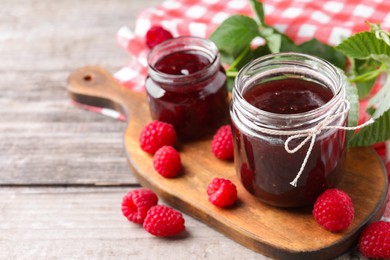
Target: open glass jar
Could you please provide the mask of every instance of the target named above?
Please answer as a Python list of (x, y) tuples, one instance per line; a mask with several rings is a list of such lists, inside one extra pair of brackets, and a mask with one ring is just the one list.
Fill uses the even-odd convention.
[(227, 95), (227, 83), (225, 71), (221, 65), (218, 50), (214, 43), (206, 39), (195, 37), (180, 37), (165, 41), (153, 48), (149, 54), (148, 59), (148, 76), (146, 80), (146, 90), (151, 114), (153, 119), (159, 120), (173, 124), (179, 137), (183, 139), (195, 139), (214, 132), (217, 127), (227, 122), (229, 114), (229, 109)]
[[(319, 194), (325, 190), (338, 184), (342, 178), (342, 163), (345, 156), (346, 135), (345, 130), (337, 129), (346, 125), (347, 111), (345, 101), (345, 90), (346, 78), (339, 70), (326, 61), (309, 55), (294, 53), (280, 53), (262, 57), (251, 62), (241, 69), (236, 78), (230, 111), (235, 149), (235, 165), (238, 176), (245, 188), (264, 202), (278, 207), (294, 207), (303, 206), (313, 203)], [(286, 142), (290, 150), (297, 148), (294, 152), (288, 152), (285, 147)], [(305, 138), (309, 138), (309, 142), (301, 143)], [(296, 178), (296, 186), (290, 184)], [(320, 126), (327, 120), (326, 126)], [(303, 166), (300, 176), (297, 176), (300, 170)], [(303, 162), (308, 155), (307, 163)], [(312, 147), (310, 151), (312, 137)]]

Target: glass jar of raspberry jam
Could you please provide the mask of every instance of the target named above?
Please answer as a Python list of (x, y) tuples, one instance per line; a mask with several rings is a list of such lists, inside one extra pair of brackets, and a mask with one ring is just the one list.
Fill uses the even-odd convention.
[[(251, 62), (241, 69), (235, 81), (230, 111), (235, 151), (235, 166), (239, 178), (246, 189), (265, 203), (280, 207), (298, 207), (312, 204), (315, 200), (325, 189), (333, 187), (341, 181), (343, 160), (345, 156), (346, 136), (345, 130), (336, 128), (346, 126), (347, 111), (345, 100), (345, 89), (346, 79), (340, 71), (328, 62), (309, 55), (294, 53), (280, 53), (265, 56)], [(289, 153), (285, 145), (290, 149)], [(307, 138), (307, 142), (302, 143)]]
[(229, 108), (227, 96), (227, 80), (225, 71), (221, 65), (218, 50), (214, 43), (206, 39), (195, 37), (180, 37), (165, 41), (153, 48), (149, 54), (148, 59), (148, 76), (146, 80), (146, 89), (151, 115), (153, 119), (159, 120), (173, 124), (179, 137), (185, 140), (198, 138), (215, 132), (216, 128), (228, 121), (229, 117)]

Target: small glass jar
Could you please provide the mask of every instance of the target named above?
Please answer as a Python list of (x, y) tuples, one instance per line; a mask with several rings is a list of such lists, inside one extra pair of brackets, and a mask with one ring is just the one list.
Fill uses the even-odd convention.
[[(345, 130), (334, 128), (324, 128), (316, 134), (311, 152), (309, 151), (310, 141), (292, 153), (287, 152), (285, 145), (286, 140), (293, 135), (305, 133), (321, 124), (330, 114), (339, 113), (328, 125), (342, 127), (346, 125), (347, 114), (345, 100), (345, 89), (346, 79), (340, 71), (328, 62), (309, 55), (294, 53), (281, 53), (264, 56), (251, 62), (241, 69), (235, 81), (230, 111), (235, 151), (235, 165), (238, 176), (241, 182), (246, 189), (265, 203), (280, 207), (297, 207), (312, 204), (318, 196), (326, 189), (336, 186), (342, 180), (342, 166), (345, 155), (346, 137)], [(256, 94), (278, 87), (283, 83), (283, 88), (288, 88), (291, 83), (300, 88), (305, 85), (310, 85), (308, 98), (309, 102), (313, 93), (324, 91), (330, 92), (329, 99), (322, 105), (308, 111), (300, 110), (306, 107), (307, 99), (290, 96), (300, 102), (297, 108), (292, 105), (291, 109), (298, 109), (296, 113), (277, 113), (263, 110), (252, 102), (261, 96)], [(267, 104), (278, 112), (281, 105), (285, 109), (286, 104), (278, 99), (273, 96)], [(288, 141), (288, 147), (295, 148), (306, 138), (306, 134)], [(296, 178), (302, 166), (304, 166), (302, 173), (297, 180), (296, 187), (290, 183)], [(302, 164), (309, 150), (307, 163)], [(275, 95), (281, 95), (276, 90)]]
[(149, 54), (148, 59), (148, 76), (146, 80), (146, 89), (150, 111), (153, 119), (170, 123), (174, 126), (179, 137), (184, 140), (195, 139), (214, 132), (219, 126), (228, 122), (229, 116), (229, 108), (227, 94), (227, 80), (225, 71), (221, 65), (218, 49), (214, 43), (206, 39), (195, 37), (180, 37), (165, 41), (153, 48)]

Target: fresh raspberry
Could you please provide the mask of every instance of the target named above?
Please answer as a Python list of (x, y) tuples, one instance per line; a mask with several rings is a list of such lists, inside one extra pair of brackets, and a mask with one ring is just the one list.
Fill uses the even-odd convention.
[(361, 252), (365, 257), (370, 258), (375, 258), (386, 259), (390, 258), (390, 222), (379, 221), (371, 224), (363, 231), (361, 236), (359, 240), (359, 248)]
[(157, 205), (158, 198), (154, 192), (148, 189), (142, 188), (141, 189), (135, 190), (129, 192), (123, 197), (122, 204), (122, 212), (125, 217), (130, 221), (135, 223), (142, 224), (143, 223), (149, 209), (153, 206)]
[(180, 154), (171, 146), (163, 146), (156, 152), (153, 158), (153, 164), (154, 168), (158, 173), (164, 177), (169, 178), (176, 177), (179, 172), (181, 168), (181, 161)]
[(181, 232), (185, 229), (185, 221), (182, 214), (171, 208), (163, 205), (158, 205), (152, 207), (148, 212), (143, 225), (145, 230), (153, 235), (160, 237), (172, 236), (177, 234)]
[(319, 196), (314, 204), (313, 215), (316, 221), (322, 226), (326, 229), (333, 232), (338, 232), (343, 230), (347, 228), (352, 222), (354, 218), (354, 208), (351, 199), (348, 194), (343, 191), (336, 189), (328, 189)]
[(217, 132), (214, 136), (212, 140), (211, 146), (213, 154), (218, 158), (221, 159), (225, 160), (229, 160), (233, 159), (234, 155), (234, 150), (232, 133), (230, 125), (226, 125), (220, 127)]
[(210, 184), (208, 185), (207, 192), (209, 196), (208, 198), (211, 203), (218, 207), (226, 207), (234, 204), (237, 199), (237, 190), (235, 185), (229, 180), (221, 178), (214, 178)]
[(153, 121), (144, 127), (141, 133), (140, 138), (140, 143), (141, 149), (148, 153), (153, 154), (161, 147), (167, 145), (173, 146), (176, 141), (176, 133), (174, 127), (170, 124), (164, 122), (158, 121)]
[(172, 34), (161, 26), (157, 25), (153, 26), (147, 31), (147, 32), (145, 36), (146, 45), (151, 49), (155, 46), (164, 41), (173, 38)]

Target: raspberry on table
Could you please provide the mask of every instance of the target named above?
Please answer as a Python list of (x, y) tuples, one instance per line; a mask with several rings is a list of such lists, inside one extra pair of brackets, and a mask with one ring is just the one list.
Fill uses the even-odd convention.
[(168, 178), (172, 178), (178, 175), (179, 172), (181, 168), (181, 161), (180, 154), (171, 146), (164, 146), (155, 152), (153, 159), (153, 164), (154, 168), (158, 173), (164, 177)]
[(211, 148), (213, 153), (217, 158), (225, 160), (229, 160), (233, 159), (234, 155), (234, 150), (232, 133), (231, 126), (229, 125), (223, 125), (225, 126), (221, 126), (213, 137), (211, 145)]
[(129, 192), (123, 197), (122, 202), (122, 212), (125, 217), (130, 221), (135, 223), (142, 224), (143, 223), (149, 209), (153, 206), (157, 205), (158, 201), (157, 195), (152, 191), (148, 189), (143, 188), (135, 190)]
[(316, 221), (322, 226), (326, 229), (333, 232), (339, 232), (349, 227), (352, 222), (354, 218), (354, 209), (352, 201), (349, 195), (345, 192), (341, 190), (335, 189), (328, 189), (319, 196), (314, 204), (313, 215)]
[(151, 49), (155, 46), (164, 41), (173, 38), (173, 35), (168, 31), (161, 26), (157, 25), (154, 25), (148, 30), (145, 36), (145, 41), (147, 46)]
[(218, 207), (226, 207), (234, 204), (237, 199), (237, 189), (235, 185), (229, 180), (221, 178), (214, 178), (210, 184), (209, 184), (207, 189), (208, 199), (211, 203)]
[(181, 213), (167, 206), (162, 205), (152, 206), (148, 212), (143, 225), (144, 229), (151, 234), (160, 237), (173, 236), (181, 232), (185, 229), (185, 221)]
[(363, 231), (360, 237), (358, 246), (360, 251), (365, 257), (370, 258), (375, 258), (386, 259), (390, 258), (390, 222), (379, 221), (369, 224)]
[(144, 127), (140, 135), (140, 145), (141, 149), (148, 153), (153, 154), (160, 148), (166, 145), (173, 146), (176, 141), (176, 133), (174, 128), (171, 124), (159, 121), (153, 121)]

